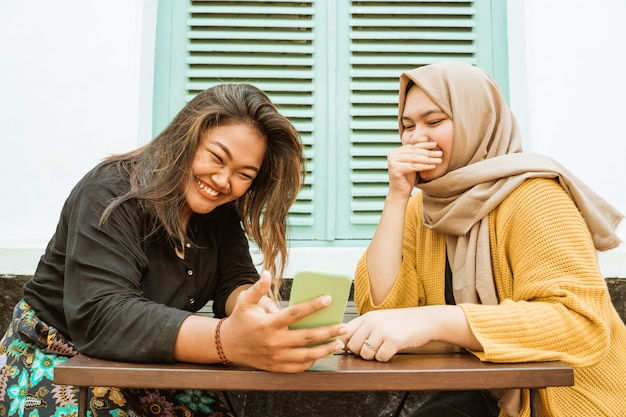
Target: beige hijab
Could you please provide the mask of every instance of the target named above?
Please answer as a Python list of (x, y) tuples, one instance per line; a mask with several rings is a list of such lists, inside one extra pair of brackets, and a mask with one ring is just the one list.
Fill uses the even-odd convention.
[[(445, 175), (429, 182), (418, 182), (416, 186), (423, 191), (423, 221), (426, 226), (446, 235), (447, 251), (453, 276), (453, 289), (456, 302), (495, 304), (499, 302), (494, 282), (490, 253), (488, 214), (525, 180), (532, 177), (556, 178), (578, 207), (588, 226), (597, 250), (606, 250), (616, 247), (621, 242), (614, 231), (623, 215), (555, 161), (545, 156), (522, 153), (519, 128), (496, 83), (486, 72), (469, 64), (458, 62), (442, 62), (421, 67), (402, 74), (400, 80), (399, 115), (401, 119), (408, 83), (412, 81), (420, 88), (454, 121), (454, 135), (449, 170)], [(518, 391), (510, 391), (502, 399), (508, 404), (501, 404), (504, 410), (519, 411), (521, 405)], [(403, 130), (402, 121), (398, 121), (401, 135)]]
[[(402, 74), (400, 80), (399, 115), (403, 113), (407, 85), (410, 79), (420, 88), (454, 121), (454, 138), (449, 170), (444, 176), (429, 182), (418, 182), (417, 187), (423, 190), (423, 221), (426, 226), (447, 235), (448, 254), (453, 274), (455, 301), (460, 302), (480, 302), (494, 305), (498, 300), (493, 281), (489, 247), (488, 214), (525, 180), (533, 177), (556, 178), (578, 207), (586, 221), (598, 250), (607, 250), (619, 246), (620, 240), (614, 230), (624, 216), (557, 162), (545, 156), (522, 153), (519, 128), (496, 83), (485, 71), (466, 63), (449, 61), (420, 67)], [(404, 129), (399, 121), (400, 134)]]

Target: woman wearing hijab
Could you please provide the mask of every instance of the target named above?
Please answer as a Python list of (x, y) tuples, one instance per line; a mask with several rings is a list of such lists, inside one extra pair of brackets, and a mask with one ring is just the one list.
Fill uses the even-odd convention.
[[(505, 363), (560, 360), (574, 367), (575, 386), (548, 388), (539, 392), (542, 416), (626, 416), (626, 327), (613, 306), (597, 260), (597, 251), (614, 248), (621, 242), (614, 231), (623, 216), (553, 159), (538, 155), (522, 153), (519, 128), (496, 83), (486, 72), (467, 63), (443, 62), (405, 72), (400, 77), (399, 128), (403, 145), (388, 154), (389, 190), (379, 225), (368, 249), (358, 263), (355, 279), (355, 301), (361, 316), (353, 320), (345, 337), (346, 349), (368, 360), (386, 361), (401, 350), (420, 347), (433, 340), (461, 346), (484, 361)], [(415, 412), (414, 416), (528, 416), (531, 410), (528, 390), (508, 390), (504, 392), (477, 391), (436, 394)], [(420, 189), (412, 197), (413, 187)]]

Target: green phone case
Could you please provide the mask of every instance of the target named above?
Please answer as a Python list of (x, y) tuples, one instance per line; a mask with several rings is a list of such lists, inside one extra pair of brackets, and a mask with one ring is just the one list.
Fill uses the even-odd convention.
[(333, 298), (331, 305), (308, 316), (289, 326), (292, 329), (311, 328), (324, 326), (341, 323), (344, 316), (352, 282), (352, 278), (346, 275), (336, 273), (316, 271), (302, 271), (295, 274), (292, 285), (290, 297), (289, 305), (295, 304), (312, 299), (321, 295), (329, 295)]

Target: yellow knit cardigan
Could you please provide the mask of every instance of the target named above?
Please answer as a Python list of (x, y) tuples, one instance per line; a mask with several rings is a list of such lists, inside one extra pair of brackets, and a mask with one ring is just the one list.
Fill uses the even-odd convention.
[[(599, 269), (596, 251), (585, 223), (573, 202), (555, 180), (537, 178), (528, 180), (506, 198), (500, 206), (489, 215), (492, 264), (500, 303), (496, 305), (460, 304), (475, 335), (484, 347), (484, 352), (471, 352), (484, 362), (522, 362), (560, 360), (574, 367), (575, 385), (571, 387), (556, 387), (539, 391), (542, 416), (566, 417), (579, 416), (626, 417), (626, 328), (611, 302), (607, 287)], [(407, 209), (401, 270), (391, 291), (382, 304), (375, 306), (371, 300), (365, 253), (358, 263), (355, 278), (355, 302), (360, 314), (371, 310), (445, 304), (445, 236), (424, 227), (421, 220), (422, 197), (419, 192), (411, 198)], [(522, 396), (523, 406), (520, 416), (530, 416), (529, 395), (526, 389)]]

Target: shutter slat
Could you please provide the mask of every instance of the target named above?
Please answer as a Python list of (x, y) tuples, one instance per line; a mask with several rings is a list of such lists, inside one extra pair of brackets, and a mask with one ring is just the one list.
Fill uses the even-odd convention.
[(417, 6), (393, 6), (393, 8), (388, 4), (382, 2), (377, 5), (353, 5), (350, 9), (351, 14), (366, 15), (387, 15), (391, 8), (394, 16), (401, 16), (405, 18), (408, 16), (427, 16), (431, 17), (440, 16), (471, 16), (475, 14), (475, 10), (468, 1), (466, 6)]
[(377, 173), (353, 173), (351, 176), (351, 180), (355, 183), (367, 183), (367, 184), (371, 183), (388, 184), (388, 174), (381, 172)]
[[(361, 144), (367, 145), (373, 143), (377, 144), (380, 143), (399, 143), (400, 139), (399, 134), (397, 128), (397, 121), (393, 129), (388, 134), (384, 135), (377, 133), (375, 134), (367, 132), (356, 132), (352, 134), (350, 139), (353, 146)], [(397, 107), (396, 109), (396, 115), (397, 113)]]
[(381, 197), (385, 197), (388, 191), (388, 186), (384, 185), (370, 185), (359, 187), (355, 193), (355, 197), (374, 197), (372, 196)]
[[(238, 53), (247, 53), (253, 55), (256, 59), (256, 65), (265, 64), (265, 58), (262, 54), (272, 54), (276, 55), (285, 54), (307, 54), (312, 55), (314, 51), (313, 47), (310, 45), (267, 43), (232, 42), (224, 43), (196, 43), (189, 46), (188, 51), (194, 53), (226, 53), (234, 55)], [(293, 59), (299, 59), (296, 55)]]
[[(353, 148), (351, 154), (354, 157), (377, 157), (384, 156), (385, 158), (388, 153), (400, 145), (400, 139), (399, 137), (393, 142), (389, 143), (385, 146), (371, 146), (357, 148)], [(386, 160), (382, 160), (378, 158), (374, 159), (368, 159), (353, 160), (350, 166), (356, 169), (366, 169), (370, 167), (374, 167), (386, 169), (387, 165)]]
[[(265, 67), (275, 66), (312, 67), (314, 60), (310, 57), (296, 57), (272, 56), (257, 54), (249, 54), (246, 56), (238, 56), (228, 55), (217, 57), (201, 55), (194, 55), (187, 58), (187, 63), (191, 65), (218, 65), (222, 66), (231, 65), (261, 65)], [(203, 52), (223, 52), (230, 48), (222, 46), (221, 48), (214, 48), (209, 50), (208, 48)], [(237, 48), (233, 48), (233, 52), (245, 52), (247, 49), (241, 46)], [(284, 50), (282, 53), (286, 53)]]
[[(371, 65), (354, 66), (350, 71), (350, 76), (353, 78), (369, 78), (378, 79), (376, 78), (398, 80), (401, 71), (405, 71), (421, 65), (426, 65), (435, 62), (447, 60), (459, 60), (458, 57), (448, 57), (432, 55), (416, 56), (411, 57), (407, 55), (405, 66), (400, 66), (403, 70), (391, 68), (391, 69), (379, 65), (376, 61), (378, 57), (373, 57), (371, 61)], [(467, 57), (462, 60), (469, 63), (475, 63), (476, 59), (473, 57)]]
[[(199, 14), (213, 15), (220, 14), (220, 15), (237, 13), (243, 15), (259, 15), (263, 16), (270, 15), (294, 15), (294, 8), (287, 6), (280, 7), (271, 5), (271, 3), (277, 3), (275, 2), (264, 2), (267, 4), (256, 6), (251, 6), (247, 4), (239, 5), (235, 2), (230, 1), (229, 4), (212, 4), (201, 6), (190, 6), (188, 10), (192, 15)], [(313, 7), (302, 5), (298, 7), (298, 12), (309, 15), (313, 13)]]
[(469, 19), (455, 19), (451, 18), (439, 19), (427, 19), (421, 18), (403, 19), (392, 17), (388, 18), (354, 18), (350, 20), (350, 26), (355, 27), (391, 28), (389, 29), (397, 28), (418, 27), (422, 29), (427, 28), (474, 28), (474, 22)]
[(314, 38), (312, 31), (305, 31), (283, 30), (276, 29), (271, 31), (246, 28), (246, 30), (227, 30), (220, 27), (218, 31), (202, 27), (190, 32), (188, 36), (192, 41), (203, 40), (217, 40), (221, 41), (226, 40), (245, 40), (258, 42), (269, 41), (312, 41)]
[(220, 68), (216, 67), (197, 69), (192, 68), (187, 71), (188, 78), (219, 78), (234, 79), (232, 78), (248, 79), (252, 76), (257, 79), (278, 79), (282, 78), (301, 79), (312, 79), (314, 74), (312, 70), (292, 70), (288, 69), (281, 71), (274, 69), (266, 69), (261, 67), (247, 68), (236, 66), (224, 66)]
[(465, 31), (450, 31), (446, 32), (437, 30), (425, 31), (418, 29), (397, 30), (391, 31), (378, 29), (366, 28), (350, 34), (350, 40), (362, 42), (366, 40), (373, 41), (387, 41), (392, 40), (398, 42), (405, 42), (409, 40), (418, 41), (460, 41), (471, 42), (477, 38), (473, 32)]
[[(303, 103), (310, 103), (313, 99), (310, 93), (314, 90), (310, 83), (300, 81), (289, 83), (276, 83), (269, 80), (257, 80), (251, 81), (250, 77), (241, 78), (240, 82), (252, 84), (264, 91), (271, 94), (272, 98), (277, 97), (284, 104), (289, 102), (298, 104)], [(197, 80), (186, 82), (186, 89), (189, 91), (201, 91), (214, 85), (225, 81), (215, 79), (212, 81), (201, 81)], [(281, 93), (294, 93), (291, 100), (281, 98)], [(189, 100), (194, 97), (188, 97)]]
[(214, 27), (219, 28), (226, 27), (230, 28), (234, 27), (243, 28), (267, 28), (267, 30), (271, 30), (273, 28), (278, 28), (282, 29), (287, 28), (291, 28), (295, 30), (309, 29), (313, 28), (314, 24), (311, 20), (303, 19), (259, 19), (258, 17), (240, 18), (231, 18), (222, 17), (218, 18), (192, 18), (187, 21), (190, 27)]
[[(356, 104), (356, 103), (365, 104), (371, 103), (374, 104), (392, 104), (397, 105), (398, 101), (397, 93), (392, 95), (393, 94), (372, 94), (368, 91), (361, 94), (356, 95), (356, 94), (351, 97), (351, 103)], [(352, 108), (350, 113), (355, 115), (358, 113), (352, 113), (357, 111), (358, 109)], [(367, 108), (366, 111), (372, 108)]]
[[(395, 105), (392, 107), (383, 107), (379, 108), (365, 107), (353, 107), (350, 111), (350, 116), (357, 117), (372, 117), (379, 116), (396, 117), (398, 112), (397, 108)], [(392, 99), (387, 103), (396, 104)], [(397, 125), (392, 127), (397, 129)], [(364, 104), (363, 102), (359, 102), (360, 104)]]
[[(391, 53), (399, 53), (400, 55), (415, 54), (434, 54), (455, 53), (472, 54), (476, 52), (476, 46), (471, 44), (457, 43), (450, 44), (442, 43), (436, 44), (405, 44), (401, 45), (397, 44), (385, 44), (384, 55), (380, 44), (353, 44), (350, 49), (352, 53), (370, 53), (372, 52), (380, 54), (376, 61), (380, 64), (393, 64), (397, 62), (392, 60), (397, 57)], [(371, 57), (365, 57), (355, 56), (351, 58), (351, 62), (356, 64), (371, 62)]]

